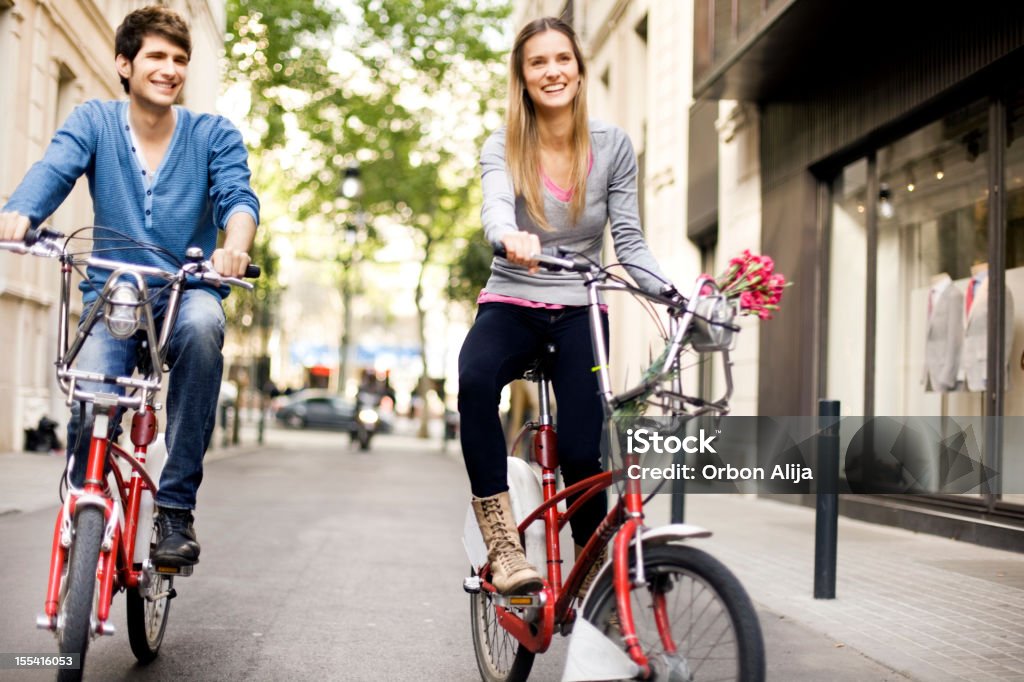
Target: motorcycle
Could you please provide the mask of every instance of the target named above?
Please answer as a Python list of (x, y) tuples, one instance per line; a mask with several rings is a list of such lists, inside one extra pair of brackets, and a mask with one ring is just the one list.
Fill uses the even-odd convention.
[(360, 451), (368, 451), (373, 437), (379, 430), (381, 421), (378, 409), (380, 402), (380, 396), (364, 392), (360, 392), (357, 397), (355, 408), (354, 428), (349, 432), (351, 443), (358, 443)]

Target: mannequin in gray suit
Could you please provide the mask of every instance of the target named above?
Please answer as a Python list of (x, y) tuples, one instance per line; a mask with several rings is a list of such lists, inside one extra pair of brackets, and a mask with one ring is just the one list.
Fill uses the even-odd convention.
[(964, 296), (952, 282), (951, 277), (944, 272), (932, 278), (932, 286), (929, 292), (929, 313), (926, 338), (924, 378), (925, 390), (935, 392), (949, 392), (957, 389), (957, 377), (960, 366), (963, 342), (963, 334)]
[[(987, 384), (987, 360), (988, 272), (987, 263), (972, 265), (972, 278), (968, 282), (968, 287), (974, 289), (969, 298), (964, 326), (964, 336), (962, 366), (967, 390), (978, 392), (986, 390)], [(1007, 288), (1005, 292), (1006, 319), (1005, 330), (1005, 354), (1002, 364), (1006, 379), (1003, 386), (1008, 385), (1008, 368), (1006, 363), (1013, 341), (1014, 319), (1014, 305), (1011, 291)]]

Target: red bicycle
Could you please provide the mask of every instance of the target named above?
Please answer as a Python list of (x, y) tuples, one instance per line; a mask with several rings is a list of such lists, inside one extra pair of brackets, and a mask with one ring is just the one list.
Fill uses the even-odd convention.
[[(25, 242), (0, 242), (0, 249), (58, 259), (62, 273), (58, 331), (57, 379), (69, 406), (75, 401), (94, 404), (94, 417), (83, 489), (71, 485), (69, 464), (66, 480), (68, 491), (56, 519), (43, 615), (38, 616), (37, 627), (55, 632), (61, 654), (79, 654), (78, 668), (60, 668), (59, 680), (80, 680), (87, 650), (92, 637), (116, 633), (108, 618), (114, 593), (127, 592), (127, 628), (131, 649), (140, 663), (150, 663), (158, 654), (165, 631), (171, 601), (175, 596), (174, 577), (191, 575), (192, 567), (155, 567), (149, 557), (154, 543), (153, 501), (163, 461), (163, 445), (155, 412), (163, 407), (155, 401), (160, 390), (168, 344), (185, 287), (195, 281), (253, 289), (251, 283), (217, 274), (198, 248), (189, 248), (185, 263), (175, 272), (95, 256), (92, 249), (77, 252), (68, 247), (81, 230), (68, 237), (46, 229), (30, 232)], [(142, 335), (144, 352), (135, 376), (106, 376), (72, 367), (90, 331), (102, 321), (117, 339)], [(69, 327), (72, 275), (84, 267), (111, 272), (106, 283), (71, 342)], [(134, 409), (130, 432), (132, 452), (114, 442), (118, 410)], [(158, 334), (153, 312), (154, 282), (169, 290), (163, 323)], [(104, 229), (105, 239), (119, 241), (118, 249), (158, 249)], [(83, 381), (111, 387), (108, 392), (82, 390)], [(259, 277), (259, 268), (251, 265), (246, 277)]]
[[(501, 596), (490, 582), (487, 553), (471, 508), (467, 514), (464, 541), (473, 568), (463, 587), (471, 596), (471, 623), (476, 658), (482, 678), (491, 682), (527, 680), (536, 654), (547, 651), (555, 633), (572, 634), (564, 680), (638, 679), (759, 681), (765, 678), (764, 645), (758, 618), (742, 585), (723, 564), (685, 541), (711, 535), (706, 529), (683, 523), (648, 529), (644, 524), (644, 505), (655, 491), (642, 491), (640, 481), (621, 474), (640, 461), (628, 448), (622, 453), (615, 432), (617, 418), (638, 414), (653, 405), (680, 421), (700, 415), (725, 415), (732, 392), (730, 352), (738, 328), (733, 324), (735, 309), (709, 276), (699, 277), (688, 300), (677, 295), (651, 296), (611, 273), (608, 268), (566, 257), (569, 252), (537, 255), (541, 267), (579, 272), (588, 291), (591, 336), (609, 429), (614, 469), (557, 490), (558, 453), (545, 358), (540, 358), (525, 377), (537, 383), (539, 416), (524, 426), (519, 438), (532, 437), (532, 459), (539, 465), (540, 477), (523, 458), (508, 458), (510, 497), (527, 557), (534, 566), (547, 565), (547, 578), (539, 594)], [(668, 315), (665, 350), (636, 387), (617, 395), (612, 391), (600, 313), (600, 290), (618, 290), (665, 307)], [(587, 499), (615, 484), (620, 496), (563, 580), (559, 532)], [(682, 390), (681, 357), (687, 352), (722, 354), (727, 391), (720, 400), (708, 401), (686, 395)], [(573, 597), (611, 540), (611, 561), (601, 567), (577, 614)], [(565, 510), (566, 498), (579, 492), (580, 496)]]

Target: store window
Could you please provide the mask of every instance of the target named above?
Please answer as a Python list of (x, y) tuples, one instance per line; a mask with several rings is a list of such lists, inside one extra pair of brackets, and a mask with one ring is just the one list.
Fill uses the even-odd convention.
[(875, 369), (875, 411), (876, 415), (984, 416), (987, 356), (988, 186), (988, 101), (980, 101), (956, 111), (877, 151), (879, 181)]
[[(1008, 354), (1009, 380), (1004, 402), (1004, 414), (1018, 418), (1005, 421), (1007, 427), (1004, 433), (1001, 465), (1005, 480), (1016, 481), (1024, 480), (1024, 458), (1019, 449), (1022, 416), (1024, 416), (1024, 88), (1020, 88), (1009, 100), (1007, 110), (1007, 145), (1003, 183), (1007, 190), (1006, 217), (1007, 221), (1006, 286), (1014, 297), (1013, 317), (1007, 316), (1008, 334)], [(1024, 491), (1017, 489), (1004, 490), (1003, 501), (1024, 506)]]
[(1024, 89), (1020, 89), (1009, 101), (1004, 183), (1007, 188), (1006, 216), (1007, 220), (1006, 285), (1013, 298), (1014, 308), (1012, 318), (1008, 316), (1007, 323), (1011, 329), (1008, 333), (1008, 362), (1010, 375), (1004, 405), (1004, 415), (1024, 416)]
[(863, 415), (864, 399), (866, 298), (864, 286), (867, 271), (866, 194), (868, 163), (862, 159), (846, 167), (833, 184), (829, 261), (831, 265), (828, 292), (828, 329), (826, 383), (826, 397), (831, 400), (839, 400), (843, 415)]

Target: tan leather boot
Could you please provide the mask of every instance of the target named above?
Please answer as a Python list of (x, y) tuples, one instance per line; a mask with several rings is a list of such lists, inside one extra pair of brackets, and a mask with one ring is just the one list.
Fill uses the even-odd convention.
[(509, 493), (507, 491), (489, 497), (472, 499), (473, 508), (487, 549), (492, 575), (492, 583), (500, 594), (521, 594), (538, 591), (543, 588), (541, 576), (527, 561), (520, 540), (516, 524), (511, 509)]
[[(592, 565), (582, 582), (576, 593), (576, 597), (582, 601), (589, 591), (600, 570), (607, 561), (607, 548), (605, 545), (601, 550), (596, 561)], [(578, 561), (585, 547), (575, 543), (575, 558)]]

